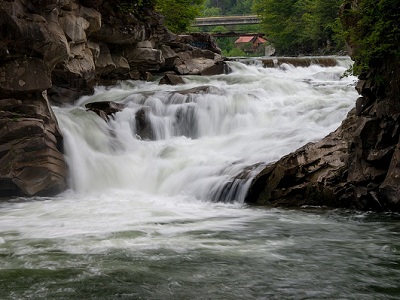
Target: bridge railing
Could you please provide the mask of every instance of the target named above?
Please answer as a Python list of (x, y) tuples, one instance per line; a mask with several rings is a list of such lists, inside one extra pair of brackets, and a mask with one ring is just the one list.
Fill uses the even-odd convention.
[(257, 15), (245, 15), (243, 16), (230, 16), (212, 17), (196, 18), (194, 24), (191, 26), (198, 27), (208, 26), (231, 25), (242, 25), (253, 24), (257, 24), (261, 23)]

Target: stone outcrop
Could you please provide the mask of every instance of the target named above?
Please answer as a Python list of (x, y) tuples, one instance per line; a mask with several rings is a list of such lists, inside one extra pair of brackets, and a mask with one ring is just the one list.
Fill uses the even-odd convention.
[(89, 110), (94, 112), (107, 122), (115, 113), (122, 111), (125, 107), (125, 104), (118, 103), (111, 101), (105, 101), (101, 102), (94, 102), (86, 104), (85, 107)]
[(357, 118), (353, 109), (339, 128), (317, 143), (310, 143), (302, 147), (293, 153), (285, 156), (277, 162), (269, 165), (256, 176), (246, 197), (246, 202), (264, 205), (283, 206), (290, 206), (297, 207), (307, 205), (317, 206), (326, 205), (336, 207), (355, 207), (360, 208), (356, 200), (351, 198), (351, 187), (346, 183), (347, 171), (347, 166), (349, 162), (349, 147), (348, 142), (353, 136), (354, 132), (357, 127)]
[(0, 62), (0, 172), (0, 196), (15, 195), (46, 195), (61, 192), (66, 188), (67, 168), (62, 155), (62, 139), (55, 118), (48, 101), (46, 91), (52, 84), (43, 61), (36, 58), (24, 58), (20, 57), (14, 60)]
[[(62, 105), (72, 103), (83, 95), (91, 94), (95, 85), (103, 85), (114, 84), (117, 80), (136, 79), (150, 79), (155, 74), (169, 72), (177, 74), (199, 74), (222, 60), (219, 49), (208, 35), (181, 37), (171, 33), (164, 27), (162, 17), (150, 9), (141, 12), (135, 15), (119, 7), (119, 1), (115, 2), (98, 0), (0, 0), (0, 195), (42, 195), (60, 192), (67, 187), (67, 168), (62, 156), (62, 138), (50, 104)], [(151, 132), (145, 128), (144, 112), (136, 117), (143, 128), (143, 136), (151, 139)], [(108, 112), (102, 115), (106, 120), (109, 116)]]
[(185, 83), (181, 76), (174, 74), (173, 74), (168, 73), (164, 75), (159, 82), (159, 84), (176, 85), (183, 84)]
[[(9, 1), (1, 0), (0, 12), (2, 33), (0, 49), (5, 53), (42, 58), (51, 76), (52, 85), (48, 91), (50, 102), (57, 104), (71, 103), (82, 95), (91, 94), (96, 84), (113, 84), (117, 80), (149, 78), (148, 72), (159, 73), (170, 71), (180, 75), (198, 75), (223, 60), (215, 43), (209, 35), (199, 34), (192, 36), (178, 36), (169, 32), (164, 26), (162, 17), (149, 9), (145, 20), (139, 20), (134, 15), (104, 1), (37, 1), (21, 0)], [(102, 19), (102, 15), (108, 16)]]
[[(294, 206), (313, 205), (335, 207), (345, 207), (365, 210), (400, 211), (400, 104), (399, 100), (400, 90), (400, 64), (398, 56), (388, 56), (376, 60), (368, 74), (361, 74), (356, 88), (360, 95), (356, 102), (356, 106), (338, 129), (318, 143), (309, 144), (286, 156), (277, 162), (267, 166), (254, 180), (246, 198), (246, 202), (264, 205), (281, 206)], [(355, 20), (345, 20), (345, 26), (350, 27)], [(343, 9), (351, 9), (358, 6), (346, 5)], [(351, 43), (349, 47), (358, 47)], [(350, 54), (355, 49), (350, 49)]]

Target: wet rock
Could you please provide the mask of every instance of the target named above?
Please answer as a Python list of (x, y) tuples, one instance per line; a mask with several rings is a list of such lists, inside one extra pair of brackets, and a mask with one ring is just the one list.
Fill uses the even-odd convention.
[(130, 66), (134, 65), (137, 70), (142, 71), (156, 71), (160, 70), (165, 61), (164, 60), (161, 50), (149, 48), (139, 48), (125, 47), (121, 54), (128, 60)]
[(249, 203), (255, 203), (264, 205), (281, 206), (326, 205), (340, 207), (346, 207), (357, 206), (356, 202), (351, 200), (351, 194), (342, 184), (347, 175), (347, 165), (349, 153), (347, 140), (352, 136), (357, 123), (354, 112), (350, 112), (348, 117), (342, 124), (340, 128), (319, 142), (315, 143), (310, 143), (299, 149), (293, 153), (284, 157), (274, 164), (269, 165), (255, 177), (247, 195), (245, 201)]
[(50, 195), (58, 193), (64, 190), (67, 186), (67, 168), (62, 153), (62, 138), (57, 123), (45, 96), (37, 93), (32, 93), (30, 97), (28, 96), (21, 99), (0, 99), (0, 195)]
[(204, 76), (209, 76), (225, 74), (229, 74), (231, 71), (231, 69), (225, 62), (221, 61), (222, 62), (218, 62), (211, 66), (207, 68), (200, 72), (201, 75)]
[(27, 93), (37, 91), (42, 91), (48, 89), (52, 83), (46, 71), (46, 67), (42, 61), (36, 58), (20, 58), (10, 61), (0, 62), (0, 94)]
[(197, 94), (203, 94), (212, 92), (218, 88), (211, 86), (197, 86), (199, 87), (194, 87), (194, 88), (177, 91), (174, 93), (178, 93), (182, 95)]
[(364, 113), (368, 113), (368, 109), (371, 108), (372, 101), (368, 98), (364, 97), (359, 97), (356, 102), (356, 114), (359, 116)]
[(57, 63), (62, 61), (68, 57), (68, 44), (62, 30), (52, 20), (58, 18), (57, 9), (54, 9), (51, 14), (43, 11), (43, 15), (28, 12), (29, 5), (21, 0), (17, 0), (11, 2), (3, 1), (0, 10), (0, 26), (3, 30), (0, 34), (0, 39), (6, 42), (8, 51), (10, 55), (40, 58), (45, 58), (44, 63), (50, 68)]
[(152, 128), (151, 124), (148, 118), (149, 111), (150, 111), (148, 107), (143, 107), (136, 112), (135, 117), (136, 132), (137, 136), (143, 140), (154, 140), (155, 138), (154, 132)]
[(251, 178), (254, 172), (262, 164), (254, 164), (246, 167), (240, 172), (229, 180), (222, 186), (213, 192), (210, 196), (211, 199), (216, 202), (220, 202), (231, 203), (235, 201), (241, 200), (242, 195), (239, 192), (243, 190), (244, 185), (248, 184), (249, 179)]
[[(85, 29), (89, 36), (93, 33), (98, 31), (101, 29), (102, 23), (101, 14), (96, 10), (95, 9), (82, 6), (80, 6), (79, 9), (79, 16), (81, 17), (89, 23), (89, 27)], [(102, 1), (97, 1), (98, 3)]]
[(182, 35), (176, 40), (179, 42), (184, 44), (188, 44), (193, 47), (204, 50), (207, 50), (213, 53), (220, 54), (221, 54), (221, 50), (217, 45), (213, 37), (210, 35), (206, 33), (193, 33), (189, 35)]
[(86, 38), (87, 38), (85, 30), (86, 31), (89, 27), (90, 23), (85, 19), (81, 17), (73, 15), (65, 15), (67, 16), (60, 17), (58, 20), (59, 23), (61, 28), (65, 33), (67, 37), (68, 41), (72, 41), (74, 43), (82, 43), (86, 42)]
[(275, 68), (273, 67), (278, 67), (284, 64), (288, 64), (292, 65), (296, 67), (307, 67), (311, 65), (318, 65), (328, 67), (336, 66), (338, 61), (334, 58), (324, 57), (270, 57), (272, 58), (268, 58), (262, 59), (262, 64), (263, 62), (264, 67)]
[(102, 102), (95, 102), (86, 104), (85, 107), (89, 110), (94, 112), (106, 121), (108, 121), (110, 117), (116, 113), (121, 111), (125, 108), (125, 104), (118, 103), (111, 101), (104, 101)]
[(391, 160), (388, 171), (385, 178), (380, 186), (379, 191), (385, 198), (389, 204), (388, 204), (392, 209), (396, 209), (400, 204), (400, 197), (399, 199), (400, 191), (400, 142), (396, 147), (396, 148)]
[(166, 73), (160, 81), (159, 84), (176, 85), (183, 84), (185, 83), (181, 76), (174, 74)]
[(199, 75), (205, 70), (213, 66), (218, 62), (222, 61), (224, 59), (220, 55), (213, 53), (208, 50), (202, 50), (196, 49), (198, 50), (188, 51), (178, 53), (178, 56), (174, 70), (177, 74), (184, 75), (188, 74), (191, 75)]
[(174, 69), (175, 64), (178, 57), (177, 53), (168, 46), (164, 45), (163, 44), (160, 48), (161, 52), (162, 50), (162, 55), (164, 59), (164, 65), (162, 66), (162, 70), (166, 71), (170, 71)]
[(151, 36), (151, 31), (145, 25), (138, 22), (139, 23), (133, 24), (127, 24), (127, 26), (121, 27), (120, 24), (109, 24), (105, 23), (99, 30), (91, 35), (92, 38), (96, 40), (107, 44), (122, 45), (131, 45), (136, 43), (150, 38)]
[(84, 6), (94, 8), (98, 8), (103, 2), (103, 0), (79, 0), (80, 3)]
[[(102, 43), (96, 43), (96, 51), (97, 55), (95, 57), (95, 65), (98, 76), (102, 76), (111, 72), (115, 69), (116, 69), (116, 65), (113, 60), (112, 57), (111, 53), (108, 46), (106, 44)], [(128, 66), (128, 71), (129, 69), (129, 64)]]

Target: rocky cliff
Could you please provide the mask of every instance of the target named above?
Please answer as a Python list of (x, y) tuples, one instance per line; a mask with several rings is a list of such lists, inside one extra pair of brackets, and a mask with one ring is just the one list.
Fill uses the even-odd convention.
[(116, 80), (137, 79), (148, 79), (154, 74), (169, 72), (176, 74), (204, 74), (215, 71), (222, 59), (218, 49), (212, 39), (206, 35), (188, 36), (178, 36), (171, 33), (164, 27), (162, 17), (150, 9), (142, 9), (136, 12), (123, 6), (123, 1), (79, 0), (0, 0), (0, 196), (11, 195), (35, 195), (54, 194), (67, 188), (67, 168), (62, 155), (62, 138), (50, 105), (72, 103), (80, 96), (92, 93), (94, 85), (114, 84)]
[[(263, 205), (299, 207), (305, 205), (311, 205), (335, 207), (345, 207), (365, 210), (400, 211), (400, 145), (399, 141), (400, 129), (400, 66), (399, 55), (384, 55), (373, 59), (368, 71), (361, 74), (356, 88), (360, 95), (356, 102), (355, 107), (337, 130), (319, 142), (306, 145), (295, 152), (284, 157), (277, 162), (266, 167), (254, 180), (246, 199), (247, 202)], [(347, 30), (353, 30), (359, 20), (353, 16), (360, 16), (359, 7), (359, 1), (352, 1), (348, 0), (342, 8), (342, 21)], [(362, 44), (349, 40), (350, 53), (355, 53)], [(397, 16), (391, 26), (399, 22)], [(360, 31), (361, 38), (366, 32)], [(358, 64), (358, 57), (353, 56)]]

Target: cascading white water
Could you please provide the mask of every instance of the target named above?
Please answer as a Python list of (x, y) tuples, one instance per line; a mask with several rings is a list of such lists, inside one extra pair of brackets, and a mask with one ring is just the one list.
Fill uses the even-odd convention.
[[(397, 216), (316, 209), (304, 211), (255, 208), (241, 204), (249, 181), (260, 163), (268, 163), (307, 143), (321, 138), (337, 127), (355, 103), (354, 77), (339, 78), (352, 62), (341, 58), (337, 67), (311, 66), (304, 69), (286, 65), (271, 69), (264, 68), (255, 60), (248, 65), (237, 62), (231, 62), (232, 74), (208, 77), (186, 76), (184, 86), (165, 86), (152, 82), (123, 82), (112, 88), (99, 87), (93, 96), (81, 98), (73, 107), (54, 108), (64, 136), (65, 148), (71, 176), (71, 189), (56, 197), (16, 198), (0, 201), (0, 299), (300, 299), (382, 299), (398, 297), (400, 228)], [(123, 103), (126, 107), (108, 122), (83, 107), (85, 103), (105, 100)], [(206, 92), (196, 94), (178, 91), (207, 86)]]
[[(249, 65), (231, 61), (232, 74), (207, 77), (185, 76), (186, 85), (164, 86), (151, 82), (124, 82), (110, 89), (98, 88), (93, 96), (83, 98), (73, 107), (55, 109), (65, 138), (66, 154), (71, 173), (71, 186), (78, 192), (103, 191), (109, 189), (125, 189), (168, 196), (186, 194), (205, 200), (224, 201), (243, 201), (247, 187), (258, 164), (270, 162), (308, 142), (319, 139), (336, 128), (354, 103), (355, 95), (352, 77), (340, 78), (347, 66), (340, 65), (328, 68), (315, 65), (307, 68), (296, 68), (290, 65), (283, 65), (279, 68), (264, 68), (256, 61)], [(86, 112), (83, 104), (107, 100), (123, 103), (126, 107), (107, 123), (92, 112)], [(138, 134), (138, 113), (140, 109), (149, 128), (146, 135), (154, 140), (142, 139)], [(199, 90), (190, 92), (181, 92), (194, 88)], [(244, 180), (242, 174), (244, 169), (247, 174)]]

